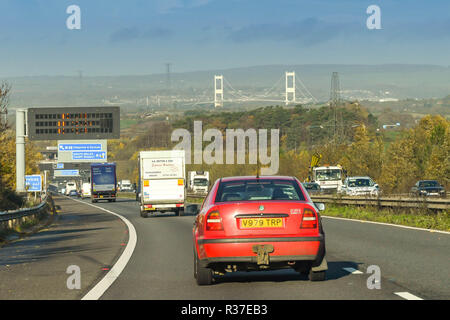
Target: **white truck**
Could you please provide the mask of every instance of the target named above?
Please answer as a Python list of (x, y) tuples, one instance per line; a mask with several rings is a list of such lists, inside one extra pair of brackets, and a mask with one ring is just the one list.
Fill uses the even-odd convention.
[(314, 167), (313, 172), (312, 181), (318, 183), (323, 193), (333, 193), (341, 191), (342, 183), (343, 170), (341, 166), (321, 166), (319, 167)]
[(209, 185), (209, 172), (207, 171), (189, 171), (188, 174), (188, 190), (191, 192), (199, 194), (207, 194)]
[(133, 190), (133, 188), (130, 180), (121, 180), (119, 184), (119, 190), (122, 192), (132, 192)]
[(176, 215), (182, 215), (184, 212), (184, 206), (186, 192), (185, 177), (185, 150), (172, 150), (168, 151), (141, 151), (138, 158), (139, 178), (139, 196), (141, 217), (146, 217), (150, 213), (168, 211), (175, 211)]

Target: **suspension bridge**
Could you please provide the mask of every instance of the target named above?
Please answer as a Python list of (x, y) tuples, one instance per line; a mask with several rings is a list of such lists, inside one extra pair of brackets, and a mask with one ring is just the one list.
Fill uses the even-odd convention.
[(246, 93), (241, 90), (237, 90), (224, 75), (214, 75), (214, 94), (213, 99), (206, 96), (197, 98), (196, 100), (189, 103), (194, 106), (196, 105), (213, 104), (215, 108), (221, 108), (227, 103), (265, 102), (284, 103), (285, 105), (319, 103), (318, 99), (309, 91), (301, 79), (297, 77), (295, 71), (287, 71), (269, 88), (260, 93)]

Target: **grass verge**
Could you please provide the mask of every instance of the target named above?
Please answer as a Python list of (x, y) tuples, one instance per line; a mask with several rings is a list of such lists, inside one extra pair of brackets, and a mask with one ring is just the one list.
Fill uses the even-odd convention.
[(328, 204), (327, 203), (325, 211), (322, 212), (322, 215), (327, 216), (337, 217), (387, 223), (402, 225), (421, 228), (446, 231), (450, 231), (450, 216), (448, 211), (440, 211), (438, 212), (421, 209), (380, 209), (373, 207), (341, 206)]

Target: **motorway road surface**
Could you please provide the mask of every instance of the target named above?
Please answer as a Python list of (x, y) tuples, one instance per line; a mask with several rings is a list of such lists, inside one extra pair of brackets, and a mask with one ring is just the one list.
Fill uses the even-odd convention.
[[(138, 204), (131, 200), (120, 199), (115, 203), (98, 203), (93, 208), (87, 199), (85, 205), (79, 201), (59, 198), (56, 202), (73, 201), (70, 213), (61, 212), (60, 216), (71, 215), (76, 211), (85, 212), (94, 210), (99, 216), (101, 207), (126, 217), (134, 225), (137, 235), (137, 243), (133, 253), (122, 273), (103, 295), (101, 299), (298, 299), (408, 299), (412, 298), (433, 299), (450, 299), (450, 235), (448, 234), (323, 217), (326, 236), (327, 258), (329, 268), (326, 282), (313, 282), (291, 270), (257, 272), (228, 274), (218, 278), (214, 285), (197, 287), (193, 274), (192, 230), (194, 215), (178, 217), (169, 213), (147, 218), (140, 218)], [(103, 212), (100, 219), (91, 223), (88, 228), (100, 228), (103, 239), (95, 239), (88, 233), (78, 235), (85, 241), (96, 240), (91, 245), (100, 246), (95, 253), (104, 252), (103, 262), (91, 265), (90, 277), (76, 295), (66, 293), (65, 297), (78, 298), (87, 293), (104, 275), (97, 270), (101, 264), (114, 263), (124, 247), (117, 244), (123, 240), (125, 225), (109, 213)], [(367, 289), (367, 279), (372, 276), (366, 272), (370, 265), (380, 266), (381, 274), (381, 289)], [(3, 277), (2, 254), (16, 243), (0, 249), (0, 277)], [(30, 286), (34, 297), (47, 298), (44, 292), (39, 293), (40, 288)], [(34, 277), (42, 277), (40, 282), (50, 281), (37, 271)], [(4, 298), (1, 292), (6, 289), (13, 290), (18, 289), (1, 287), (0, 298)], [(109, 218), (114, 227), (104, 223)], [(27, 254), (32, 255), (31, 244)], [(45, 267), (36, 263), (36, 269)]]

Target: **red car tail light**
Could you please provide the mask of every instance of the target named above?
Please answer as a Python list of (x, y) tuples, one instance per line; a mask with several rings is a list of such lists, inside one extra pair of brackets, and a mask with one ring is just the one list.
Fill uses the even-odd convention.
[(302, 220), (300, 228), (316, 228), (317, 226), (317, 218), (316, 214), (312, 209), (306, 208), (305, 210), (304, 208)]
[(209, 231), (222, 231), (223, 229), (223, 227), (222, 220), (218, 211), (212, 211), (207, 215), (206, 222), (206, 230)]

